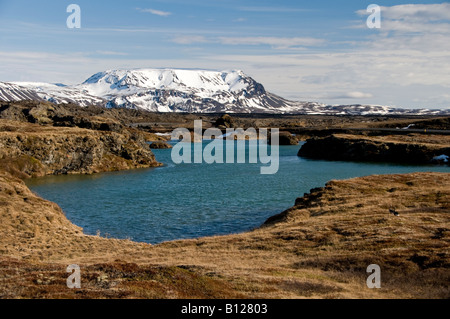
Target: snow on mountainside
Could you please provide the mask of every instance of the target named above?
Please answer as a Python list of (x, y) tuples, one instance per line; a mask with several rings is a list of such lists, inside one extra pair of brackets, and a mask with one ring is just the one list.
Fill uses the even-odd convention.
[(30, 91), (33, 91), (40, 99), (48, 101), (53, 103), (60, 104), (73, 103), (81, 105), (79, 106), (97, 105), (101, 105), (105, 103), (104, 100), (96, 96), (91, 95), (86, 92), (81, 91), (74, 87), (67, 86), (60, 84), (55, 84), (32, 82), (12, 82), (11, 84), (23, 87)]
[(386, 115), (403, 114), (450, 114), (450, 110), (416, 110), (396, 109), (383, 106), (357, 105), (333, 106), (311, 102), (300, 102), (290, 101), (266, 91), (262, 85), (239, 70), (225, 71), (189, 70), (173, 69), (135, 69), (133, 70), (109, 70), (95, 74), (81, 84), (70, 86), (55, 84), (28, 82), (16, 82), (12, 83), (0, 82), (0, 101), (37, 100), (45, 100), (55, 103), (74, 103), (84, 106), (94, 104), (109, 107), (116, 107), (137, 108), (157, 112), (198, 112), (209, 113), (213, 112), (242, 113), (267, 113), (284, 114), (288, 113), (315, 114), (363, 115), (370, 114)]
[(0, 101), (10, 101), (33, 100), (41, 100), (41, 99), (34, 90), (29, 89), (25, 87), (18, 85), (12, 83), (0, 82)]
[(107, 106), (114, 107), (142, 108), (150, 111), (169, 112), (263, 112), (272, 111), (277, 113), (289, 110), (282, 110), (291, 105), (288, 101), (265, 91), (263, 86), (240, 71), (225, 71), (224, 72), (196, 70), (155, 69), (140, 69), (136, 70), (114, 70), (97, 73), (77, 87), (93, 95), (100, 96), (109, 101)]

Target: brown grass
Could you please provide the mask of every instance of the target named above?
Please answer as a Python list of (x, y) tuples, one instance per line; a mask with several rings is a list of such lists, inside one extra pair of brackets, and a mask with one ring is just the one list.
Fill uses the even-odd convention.
[[(342, 181), (331, 181), (322, 189), (317, 189), (269, 224), (248, 233), (169, 242), (154, 246), (126, 241), (84, 235), (81, 230), (66, 220), (59, 207), (32, 194), (21, 181), (4, 174), (0, 178), (1, 196), (1, 245), (0, 296), (14, 298), (236, 298), (449, 298), (450, 236), (450, 174), (438, 173), (417, 173), (401, 175), (373, 176)], [(74, 262), (82, 267), (82, 289), (78, 291), (67, 290), (65, 267)], [(380, 264), (382, 271), (382, 288), (373, 290), (366, 287), (366, 268), (371, 263)], [(392, 206), (401, 214), (397, 217), (388, 212)], [(48, 279), (37, 281), (40, 276)]]
[(348, 134), (335, 134), (336, 137), (348, 139), (364, 139), (386, 143), (405, 143), (418, 144), (425, 145), (429, 147), (450, 147), (450, 135), (432, 135), (416, 134), (412, 133), (412, 134), (397, 135), (375, 136), (352, 135)]

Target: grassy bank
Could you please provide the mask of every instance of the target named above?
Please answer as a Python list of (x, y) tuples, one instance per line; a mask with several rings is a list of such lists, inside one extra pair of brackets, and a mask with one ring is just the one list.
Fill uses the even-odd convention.
[[(364, 298), (449, 298), (450, 256), (448, 250), (450, 239), (450, 173), (416, 173), (416, 174), (373, 176), (342, 181), (333, 181), (297, 200), (295, 206), (270, 220), (262, 227), (248, 233), (169, 242), (153, 246), (124, 240), (118, 240), (84, 235), (80, 229), (67, 221), (59, 207), (32, 194), (21, 181), (3, 174), (0, 182), (2, 208), (0, 278), (2, 283), (0, 295), (9, 298), (110, 298)], [(82, 289), (77, 291), (67, 289), (65, 268), (72, 263), (80, 264), (82, 271)], [(366, 285), (366, 267), (374, 263), (380, 265), (382, 272), (382, 289), (368, 289)], [(400, 214), (396, 217), (388, 211), (393, 207)]]

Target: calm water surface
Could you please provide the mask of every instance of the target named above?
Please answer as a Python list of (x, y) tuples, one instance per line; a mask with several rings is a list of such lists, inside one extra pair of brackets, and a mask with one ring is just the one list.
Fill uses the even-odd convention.
[(172, 163), (170, 149), (154, 150), (157, 160), (167, 165), (163, 167), (81, 176), (50, 176), (26, 181), (29, 187), (41, 196), (60, 205), (70, 221), (83, 228), (85, 233), (94, 235), (99, 232), (103, 236), (118, 238), (124, 238), (151, 243), (158, 243), (163, 241), (242, 232), (259, 226), (268, 218), (292, 206), (296, 198), (307, 192), (312, 188), (322, 186), (331, 179), (341, 179), (376, 174), (403, 173), (425, 171), (450, 172), (450, 168), (443, 166), (420, 166), (368, 163), (340, 162), (309, 160), (297, 157), (300, 146), (280, 146), (280, 165), (278, 173), (273, 175), (260, 175), (260, 167), (265, 164), (184, 164), (176, 165)]

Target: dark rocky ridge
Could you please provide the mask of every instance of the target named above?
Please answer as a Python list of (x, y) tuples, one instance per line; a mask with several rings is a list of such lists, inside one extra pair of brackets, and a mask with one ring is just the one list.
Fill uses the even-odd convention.
[[(279, 145), (298, 145), (299, 141), (299, 139), (295, 136), (290, 133), (291, 132), (284, 131), (280, 131), (278, 135), (279, 143)], [(271, 136), (269, 136), (268, 139), (268, 144), (271, 144)]]
[(12, 102), (0, 103), (0, 118), (10, 120), (33, 123), (43, 125), (47, 125), (69, 127), (76, 127), (94, 130), (119, 132), (123, 130), (125, 125), (121, 120), (119, 116), (114, 116), (113, 111), (109, 111), (103, 108), (94, 106), (83, 108), (73, 104), (55, 104), (47, 102), (26, 101), (24, 102)]
[(217, 119), (215, 123), (215, 126), (220, 129), (224, 130), (228, 128), (235, 128), (236, 126), (235, 120), (229, 115), (228, 114), (224, 114), (224, 115)]
[[(202, 120), (205, 129), (213, 126), (217, 127), (223, 125), (222, 129), (225, 130), (227, 126), (246, 129), (252, 127), (256, 129), (261, 128), (278, 128), (282, 131), (287, 131), (299, 137), (324, 136), (340, 133), (351, 133), (359, 128), (375, 130), (367, 133), (379, 135), (394, 134), (405, 134), (406, 130), (395, 130), (395, 127), (404, 127), (410, 124), (415, 124), (414, 128), (446, 130), (450, 128), (449, 123), (450, 117), (443, 117), (418, 115), (410, 116), (367, 116), (297, 115), (251, 114), (234, 114), (230, 117), (221, 113), (160, 113), (134, 109), (118, 108), (109, 109), (104, 107), (94, 106), (81, 107), (75, 104), (55, 104), (47, 102), (31, 101), (21, 101), (19, 102), (0, 102), (0, 118), (12, 120), (27, 121), (31, 123), (41, 122), (57, 126), (75, 126), (95, 129), (99, 125), (85, 124), (102, 118), (103, 122), (138, 128), (150, 132), (170, 132), (177, 128), (184, 127), (192, 130), (194, 120)], [(376, 128), (389, 129), (388, 133)], [(102, 128), (102, 130), (110, 130), (107, 126)], [(117, 130), (113, 126), (111, 130)]]
[(299, 151), (298, 156), (317, 159), (352, 161), (385, 162), (412, 163), (423, 164), (431, 163), (433, 157), (443, 155), (450, 155), (450, 144), (445, 142), (447, 137), (443, 136), (440, 143), (433, 143), (429, 140), (425, 143), (419, 141), (415, 143), (414, 138), (409, 139), (405, 138), (396, 140), (392, 137), (384, 139), (350, 135), (337, 134), (322, 138), (316, 138), (308, 139)]

